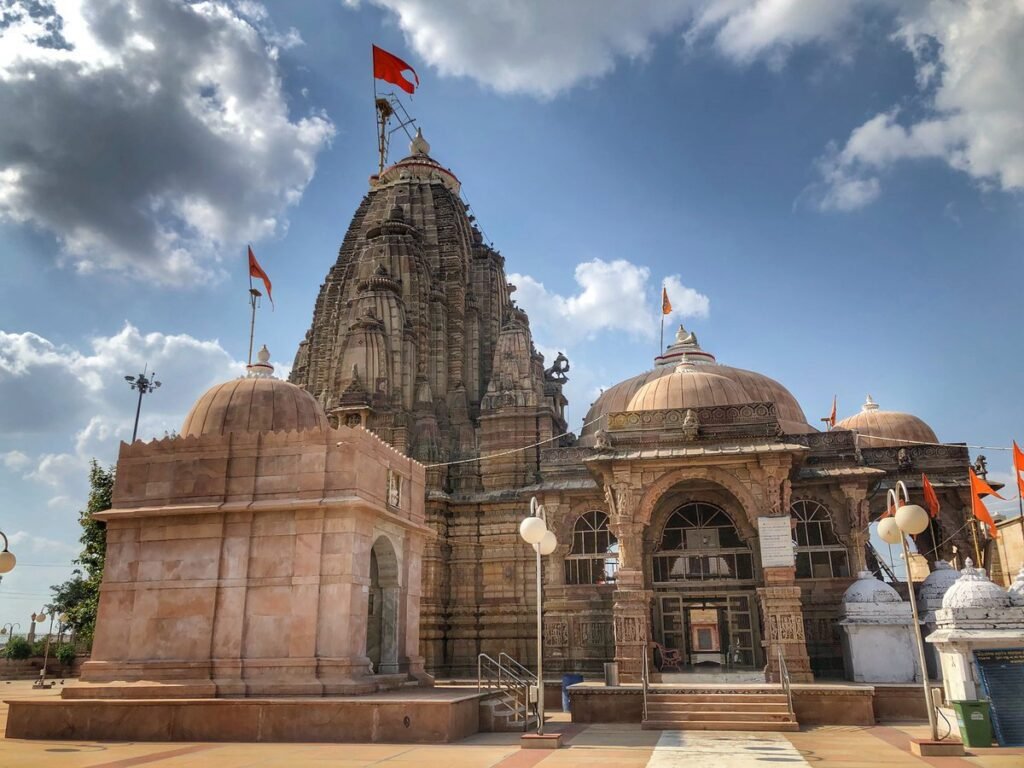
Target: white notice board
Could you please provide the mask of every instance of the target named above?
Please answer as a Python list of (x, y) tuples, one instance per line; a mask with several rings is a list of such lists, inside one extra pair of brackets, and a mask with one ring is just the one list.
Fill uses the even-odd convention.
[(791, 567), (795, 565), (794, 549), (791, 525), (789, 516), (782, 517), (758, 517), (758, 526), (762, 567)]

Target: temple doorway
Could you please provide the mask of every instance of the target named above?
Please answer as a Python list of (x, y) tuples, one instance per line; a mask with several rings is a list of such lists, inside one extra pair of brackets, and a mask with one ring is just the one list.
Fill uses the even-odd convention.
[(688, 671), (719, 672), (761, 669), (763, 665), (763, 654), (760, 645), (760, 631), (754, 592), (730, 592), (717, 595), (696, 595), (681, 593), (658, 593), (656, 606), (655, 637), (661, 647), (656, 664), (662, 672), (684, 672)]
[(376, 674), (392, 674), (398, 672), (399, 604), (398, 565), (394, 547), (384, 535), (375, 541), (370, 554), (370, 581), (368, 593), (366, 653), (372, 665), (372, 671)]

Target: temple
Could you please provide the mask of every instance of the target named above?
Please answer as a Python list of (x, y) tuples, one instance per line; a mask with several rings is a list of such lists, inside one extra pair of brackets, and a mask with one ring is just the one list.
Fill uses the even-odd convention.
[(597, 671), (606, 661), (618, 660), (624, 680), (636, 679), (651, 647), (684, 669), (766, 670), (773, 680), (783, 659), (794, 681), (843, 675), (843, 652), (839, 626), (844, 594), (861, 572), (885, 569), (869, 541), (868, 524), (884, 512), (886, 490), (902, 479), (920, 501), (921, 475), (926, 471), (941, 500), (941, 513), (916, 543), (931, 564), (970, 552), (967, 446), (941, 443), (927, 423), (910, 414), (883, 410), (869, 396), (861, 411), (822, 433), (809, 424), (797, 400), (783, 385), (764, 375), (722, 363), (683, 327), (649, 369), (607, 389), (590, 408), (579, 437), (568, 432), (564, 414), (568, 363), (561, 355), (548, 368), (533, 344), (528, 316), (514, 303), (501, 254), (487, 244), (461, 196), (459, 177), (430, 156), (430, 146), (418, 132), (406, 157), (372, 177), (318, 296), (310, 329), (298, 348), (290, 380), (316, 398), (333, 427), (363, 427), (426, 467), (425, 523), (435, 534), (424, 548), (419, 654), (428, 673), (460, 676), (475, 671), (478, 653), (534, 658), (534, 554), (516, 532), (532, 495), (543, 504), (560, 543), (545, 569), (545, 669), (553, 673)]

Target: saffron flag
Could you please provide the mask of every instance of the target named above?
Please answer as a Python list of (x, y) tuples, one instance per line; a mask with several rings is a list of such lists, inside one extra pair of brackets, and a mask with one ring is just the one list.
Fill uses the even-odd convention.
[(268, 297), (273, 305), (274, 304), (271, 291), (272, 284), (268, 276), (259, 264), (250, 245), (248, 249), (249, 270), (250, 278), (255, 277), (262, 280), (266, 289)]
[(671, 314), (672, 310), (672, 306), (667, 293), (667, 289), (663, 286), (662, 305), (662, 311), (663, 315), (667, 315)]
[[(418, 75), (410, 65), (398, 57), (374, 45), (372, 49), (373, 61), (373, 74), (375, 79), (380, 79), (396, 85), (409, 94), (413, 94), (419, 83)], [(415, 81), (415, 85), (404, 77), (402, 73), (410, 70)]]
[(837, 395), (834, 395), (833, 405), (828, 420), (829, 427), (830, 429), (834, 428), (836, 423), (837, 417)]
[(992, 538), (998, 538), (996, 526), (990, 514), (980, 498), (985, 495), (991, 495), (1001, 499), (1003, 498), (983, 479), (977, 476), (973, 469), (969, 467), (969, 474), (971, 489), (972, 510), (974, 517), (985, 523)]
[(1014, 440), (1013, 445), (1013, 459), (1014, 473), (1017, 481), (1018, 491), (1021, 497), (1024, 498), (1024, 477), (1021, 476), (1024, 471), (1024, 453)]
[(931, 517), (934, 518), (937, 516), (940, 509), (940, 504), (936, 493), (926, 474), (922, 473), (922, 480), (923, 494)]

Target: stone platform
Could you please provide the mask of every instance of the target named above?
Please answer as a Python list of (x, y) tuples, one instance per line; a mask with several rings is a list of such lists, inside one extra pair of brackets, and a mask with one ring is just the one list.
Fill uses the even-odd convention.
[(484, 695), (472, 690), (434, 688), (357, 696), (289, 698), (109, 699), (10, 699), (5, 737), (10, 739), (224, 742), (451, 743), (465, 738), (479, 731), (479, 704)]

